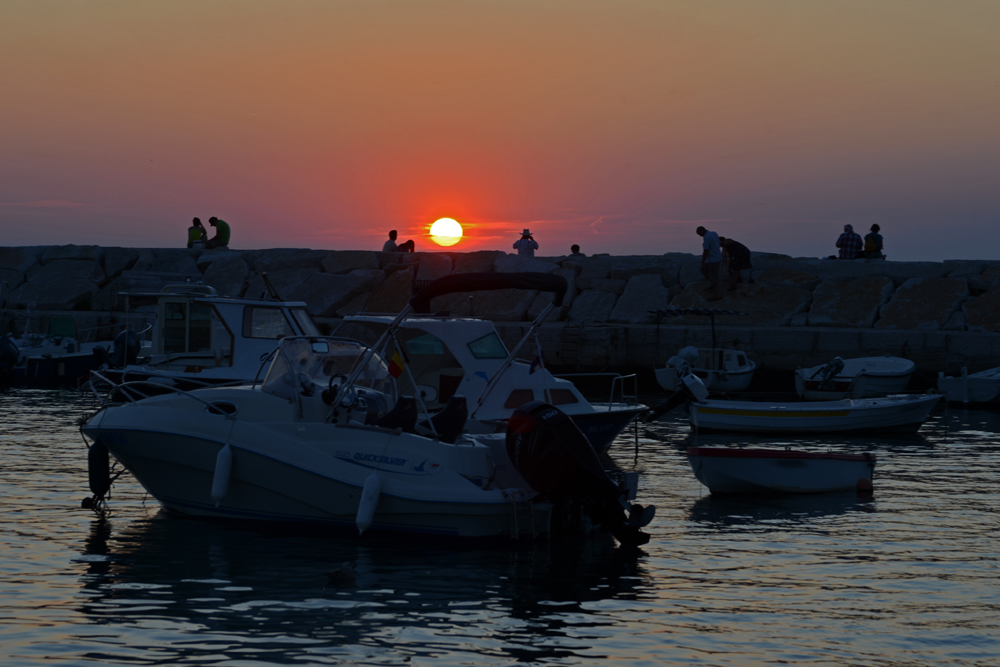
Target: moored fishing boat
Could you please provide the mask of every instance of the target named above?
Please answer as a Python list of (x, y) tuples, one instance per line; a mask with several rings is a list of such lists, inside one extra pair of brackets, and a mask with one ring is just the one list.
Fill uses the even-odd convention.
[(928, 418), (932, 409), (941, 398), (939, 394), (897, 395), (878, 398), (796, 403), (785, 402), (739, 401), (708, 399), (690, 402), (688, 407), (691, 426), (695, 431), (724, 431), (748, 433), (837, 433), (916, 432)]
[(870, 453), (854, 454), (768, 449), (701, 447), (687, 448), (687, 456), (696, 478), (714, 494), (773, 493), (815, 493), (850, 490), (871, 491), (876, 455)]
[(985, 403), (995, 400), (1000, 393), (1000, 367), (993, 368), (970, 374), (964, 366), (959, 375), (952, 377), (940, 373), (937, 382), (937, 389), (943, 393), (947, 401), (966, 403)]
[(804, 369), (800, 368), (796, 370), (795, 379), (796, 391), (799, 396), (807, 400), (837, 400), (847, 398), (866, 398), (884, 396), (904, 392), (915, 369), (915, 362), (905, 358), (888, 356), (843, 359), (836, 357), (825, 365)]

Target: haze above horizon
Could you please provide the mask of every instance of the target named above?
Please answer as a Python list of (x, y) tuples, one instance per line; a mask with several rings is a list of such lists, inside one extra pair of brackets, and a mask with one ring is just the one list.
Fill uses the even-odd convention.
[[(183, 248), (190, 218), (218, 216), (231, 224), (234, 248), (302, 247), (380, 250), (390, 228), (422, 250), (506, 250), (529, 227), (543, 255), (564, 255), (575, 242), (585, 253), (648, 254), (701, 251), (695, 227), (702, 224), (755, 250), (811, 257), (829, 256), (845, 222), (862, 234), (878, 222), (889, 260), (991, 259), (1000, 243), (1000, 40), (1000, 2), (738, 2), (610, 1), (361, 3), (275, 2), (68, 3), (43, 1), (0, 4), (0, 123), (0, 245), (92, 244)], [(433, 244), (428, 227), (442, 216), (460, 221), (465, 235), (450, 249)]]

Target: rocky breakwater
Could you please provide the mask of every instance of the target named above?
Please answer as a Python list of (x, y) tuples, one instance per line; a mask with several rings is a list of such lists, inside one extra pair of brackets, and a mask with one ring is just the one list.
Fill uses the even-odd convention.
[[(102, 324), (117, 317), (121, 292), (156, 289), (171, 282), (199, 281), (214, 287), (221, 294), (238, 297), (264, 294), (264, 274), (283, 299), (304, 301), (317, 321), (335, 326), (342, 317), (362, 311), (397, 313), (423, 283), (451, 273), (535, 271), (563, 275), (570, 287), (562, 307), (552, 312), (541, 334), (546, 361), (551, 365), (584, 368), (648, 368), (662, 363), (684, 345), (711, 346), (712, 333), (707, 316), (659, 318), (654, 311), (670, 308), (712, 308), (746, 313), (715, 317), (717, 345), (742, 347), (765, 369), (787, 370), (826, 362), (831, 358), (888, 354), (913, 358), (923, 373), (953, 372), (965, 365), (971, 371), (1000, 364), (1000, 262), (962, 260), (938, 262), (845, 261), (753, 253), (753, 282), (731, 292), (722, 289), (720, 301), (708, 301), (698, 255), (675, 253), (653, 256), (615, 256), (522, 258), (499, 251), (416, 253), (302, 249), (236, 250), (138, 249), (89, 246), (0, 247), (0, 305), (5, 308), (0, 330), (24, 328), (27, 312), (71, 311), (87, 323)], [(441, 296), (432, 303), (434, 310), (494, 319), (506, 341), (515, 341), (552, 298), (549, 294), (517, 290)]]

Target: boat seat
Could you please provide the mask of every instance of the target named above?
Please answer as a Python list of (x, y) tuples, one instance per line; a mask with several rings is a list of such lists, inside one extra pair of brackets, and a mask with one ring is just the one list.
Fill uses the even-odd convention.
[(453, 444), (463, 432), (468, 416), (467, 402), (465, 396), (453, 396), (449, 398), (445, 407), (428, 420), (422, 421), (417, 428), (422, 432), (432, 433), (430, 424), (433, 424), (433, 431), (442, 442)]
[(411, 396), (400, 396), (395, 405), (390, 411), (374, 422), (375, 426), (391, 429), (401, 428), (407, 432), (413, 432), (418, 418), (418, 412), (415, 398)]

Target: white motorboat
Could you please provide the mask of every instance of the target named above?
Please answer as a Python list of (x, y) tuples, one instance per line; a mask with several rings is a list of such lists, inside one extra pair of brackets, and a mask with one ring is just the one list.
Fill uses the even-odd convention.
[(946, 377), (944, 373), (940, 373), (937, 381), (937, 389), (945, 394), (946, 401), (966, 403), (983, 403), (995, 400), (1000, 393), (1000, 367), (993, 368), (970, 374), (965, 366), (958, 377)]
[(921, 427), (940, 398), (940, 394), (896, 395), (877, 398), (792, 403), (788, 402), (740, 401), (709, 399), (691, 402), (688, 407), (691, 426), (696, 431), (724, 431), (750, 433), (833, 433), (916, 432)]
[(219, 296), (213, 287), (197, 284), (168, 285), (159, 293), (125, 295), (130, 301), (143, 298), (156, 300), (156, 322), (153, 328), (151, 345), (139, 354), (138, 342), (133, 339), (132, 359), (121, 367), (102, 370), (102, 375), (118, 383), (134, 380), (151, 380), (165, 385), (191, 389), (218, 384), (251, 382), (262, 369), (262, 365), (281, 339), (286, 336), (319, 335), (319, 331), (309, 315), (304, 302), (288, 302), (275, 299), (245, 299)]
[(109, 454), (116, 459), (168, 510), (205, 517), (315, 523), (367, 531), (391, 531), (467, 537), (520, 537), (549, 534), (565, 522), (606, 527), (624, 544), (643, 544), (649, 537), (638, 529), (652, 518), (653, 509), (627, 503), (629, 483), (616, 483), (606, 474), (586, 439), (566, 416), (551, 405), (531, 402), (512, 415), (512, 428), (503, 436), (462, 437), (466, 412), (464, 398), (453, 395), (448, 408), (421, 425), (413, 398), (404, 396), (393, 402), (394, 380), (383, 357), (355, 341), (317, 337), (283, 338), (262, 384), (211, 387), (192, 391), (175, 390), (142, 399), (143, 381), (114, 386), (105, 405), (85, 422), (82, 433), (93, 442), (89, 451), (90, 484), (96, 504), (104, 503), (110, 485)]
[(681, 386), (680, 378), (689, 373), (693, 373), (700, 378), (711, 393), (728, 393), (746, 390), (751, 383), (756, 366), (755, 362), (749, 360), (743, 351), (727, 348), (704, 348), (700, 349), (689, 346), (680, 350), (677, 355), (668, 359), (664, 367), (655, 369), (655, 376), (660, 386), (669, 391), (677, 391)]
[[(458, 394), (468, 397), (470, 408), (468, 431), (475, 433), (502, 432), (515, 408), (530, 401), (542, 401), (554, 405), (571, 417), (601, 455), (607, 451), (618, 434), (648, 408), (639, 403), (634, 392), (635, 377), (610, 374), (611, 386), (607, 402), (589, 402), (572, 381), (554, 376), (543, 365), (517, 360), (516, 354), (533, 337), (537, 346), (537, 328), (552, 308), (560, 305), (567, 286), (563, 278), (546, 274), (528, 273), (510, 274), (493, 273), (489, 274), (455, 274), (436, 280), (421, 291), (403, 313), (395, 316), (364, 314), (346, 317), (343, 324), (363, 325), (370, 335), (381, 336), (377, 346), (386, 359), (399, 355), (401, 393), (416, 396), (422, 413), (431, 414), (443, 408), (451, 396)], [(508, 351), (491, 321), (469, 317), (418, 315), (429, 311), (430, 298), (452, 293), (510, 288), (530, 289), (555, 292), (556, 300), (540, 314), (515, 348)], [(366, 332), (348, 326), (346, 334), (355, 339)], [(631, 381), (632, 394), (625, 391), (626, 381)]]
[(819, 453), (788, 450), (703, 447), (692, 447), (687, 449), (688, 460), (697, 479), (714, 494), (793, 493), (815, 493), (851, 490), (866, 492), (872, 490), (872, 480), (876, 459), (874, 454)]
[(845, 359), (836, 357), (827, 364), (806, 369), (800, 368), (796, 370), (795, 380), (796, 390), (799, 396), (807, 400), (837, 400), (847, 398), (865, 398), (891, 395), (904, 391), (915, 369), (915, 363), (907, 359), (889, 356)]

